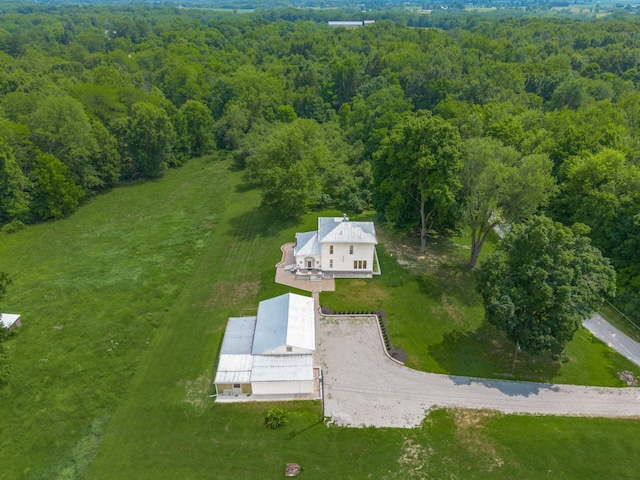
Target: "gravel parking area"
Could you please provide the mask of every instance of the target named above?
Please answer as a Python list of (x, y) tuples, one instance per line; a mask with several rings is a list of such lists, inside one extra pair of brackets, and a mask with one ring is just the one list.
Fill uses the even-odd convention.
[(367, 426), (411, 428), (419, 425), (429, 410), (435, 407), (455, 407), (496, 410), (501, 412), (558, 415), (618, 417), (640, 417), (640, 388), (611, 388), (490, 380), (434, 374), (416, 371), (400, 365), (386, 356), (375, 317), (369, 316), (353, 317), (322, 317), (317, 323), (317, 363), (322, 366), (324, 377), (325, 413), (338, 425), (357, 427)]

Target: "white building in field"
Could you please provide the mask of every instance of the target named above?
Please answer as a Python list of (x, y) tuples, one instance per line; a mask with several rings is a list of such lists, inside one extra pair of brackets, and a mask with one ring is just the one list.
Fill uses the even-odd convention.
[(0, 313), (0, 322), (1, 326), (9, 330), (15, 327), (21, 327), (20, 314), (14, 314)]
[(294, 249), (294, 254), (297, 271), (304, 273), (320, 272), (324, 275), (336, 278), (343, 277), (356, 277), (371, 278), (373, 274), (379, 274), (379, 266), (375, 247), (378, 243), (373, 222), (351, 222), (346, 216), (340, 217), (318, 217), (318, 231), (297, 233)]
[(260, 302), (256, 317), (230, 318), (224, 335), (219, 362), (214, 382), (218, 396), (223, 399), (228, 396), (263, 395), (286, 395), (313, 394), (316, 390), (317, 376), (314, 367), (315, 337), (315, 321), (314, 302), (312, 298), (291, 293)]

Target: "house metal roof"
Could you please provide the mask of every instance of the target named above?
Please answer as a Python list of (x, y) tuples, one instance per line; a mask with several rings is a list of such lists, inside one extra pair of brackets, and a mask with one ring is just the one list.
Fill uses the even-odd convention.
[(320, 243), (353, 243), (378, 244), (373, 222), (351, 222), (345, 217), (318, 217), (318, 238)]
[(277, 297), (260, 302), (258, 310), (254, 339), (251, 353), (255, 355), (266, 354), (279, 347), (290, 346), (315, 351), (315, 326), (314, 303), (312, 298), (290, 293)]
[(296, 244), (294, 248), (294, 256), (303, 255), (321, 255), (321, 247), (318, 241), (318, 231), (308, 232), (296, 233)]
[(2, 326), (8, 329), (21, 318), (19, 314), (11, 314), (3, 313), (1, 314), (0, 315), (0, 322)]
[(298, 354), (294, 355), (258, 355), (253, 357), (253, 366), (252, 370), (251, 381), (255, 382), (268, 381), (302, 381), (314, 379), (313, 366), (313, 354)]

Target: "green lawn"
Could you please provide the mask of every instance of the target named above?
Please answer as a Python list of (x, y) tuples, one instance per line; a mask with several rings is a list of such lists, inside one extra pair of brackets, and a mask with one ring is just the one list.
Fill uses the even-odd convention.
[[(417, 369), (439, 373), (522, 380), (607, 386), (625, 386), (616, 373), (626, 369), (640, 375), (640, 368), (623, 357), (613, 352), (584, 329), (579, 331), (567, 348), (568, 362), (553, 361), (549, 356), (532, 357), (522, 353), (518, 354), (514, 368), (515, 345), (494, 327), (484, 322), (484, 312), (479, 295), (475, 293), (473, 275), (465, 266), (469, 253), (467, 240), (462, 236), (449, 241), (438, 239), (432, 241), (426, 254), (422, 258), (410, 241), (401, 243), (381, 230), (382, 246), (377, 247), (383, 274), (371, 280), (338, 280), (336, 292), (322, 292), (321, 303), (336, 310), (365, 310), (382, 309), (386, 311), (388, 327), (394, 344), (408, 353), (407, 365)], [(494, 242), (489, 242), (481, 254), (486, 255), (493, 250)]]
[[(628, 459), (640, 455), (640, 445), (627, 439), (637, 434), (638, 422), (496, 415), (467, 412), (433, 412), (419, 429), (344, 429), (320, 424), (320, 404), (313, 402), (287, 404), (291, 421), (285, 428), (270, 432), (262, 424), (268, 404), (218, 405), (208, 398), (213, 369), (227, 318), (255, 308), (258, 301), (289, 290), (273, 282), (280, 244), (293, 240), (293, 232), (316, 229), (316, 214), (296, 222), (275, 218), (258, 209), (259, 194), (242, 188), (239, 173), (228, 170), (228, 163), (200, 159), (170, 173), (160, 181), (119, 188), (94, 199), (68, 219), (28, 228), (16, 234), (0, 237), (0, 271), (7, 271), (15, 278), (2, 309), (22, 313), (24, 326), (7, 344), (15, 367), (8, 386), (0, 390), (0, 479), (94, 478), (117, 479), (281, 478), (286, 461), (301, 462), (306, 478), (547, 478), (578, 478), (591, 467), (597, 473), (609, 458), (608, 478), (630, 478)], [(461, 267), (463, 249), (444, 241), (432, 245), (425, 274), (417, 274), (421, 265), (397, 265), (399, 244), (382, 232), (382, 276), (371, 281), (340, 281), (336, 294), (323, 293), (322, 301), (338, 308), (367, 309), (385, 307), (394, 341), (409, 352), (412, 365), (429, 371), (510, 373), (512, 353), (486, 355), (484, 347), (494, 345), (496, 334), (485, 326), (468, 272)], [(533, 376), (585, 383), (611, 384), (621, 359), (582, 332), (569, 348), (572, 361), (557, 370), (536, 372), (532, 362), (517, 363), (516, 377)]]

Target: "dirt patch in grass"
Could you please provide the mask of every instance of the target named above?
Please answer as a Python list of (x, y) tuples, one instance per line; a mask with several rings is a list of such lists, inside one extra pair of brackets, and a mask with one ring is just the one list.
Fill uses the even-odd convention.
[(185, 396), (184, 401), (196, 407), (199, 411), (204, 410), (207, 402), (207, 394), (210, 384), (210, 379), (208, 375), (203, 374), (193, 380), (181, 381), (179, 385), (185, 389)]
[(462, 263), (459, 253), (459, 247), (454, 244), (449, 240), (444, 238), (429, 238), (427, 242), (427, 248), (424, 253), (420, 253), (419, 244), (419, 239), (407, 236), (400, 238), (389, 233), (383, 229), (378, 232), (378, 237), (388, 253), (397, 260), (398, 264), (406, 268), (412, 273), (423, 274), (426, 272), (436, 272), (441, 268), (443, 263)]
[(434, 452), (432, 446), (424, 446), (413, 442), (413, 440), (408, 438), (403, 442), (401, 453), (398, 459), (400, 478), (420, 478), (418, 479), (428, 478), (428, 461)]
[(227, 280), (221, 280), (216, 282), (212, 286), (212, 290), (208, 300), (205, 304), (206, 307), (210, 307), (218, 305), (227, 305), (237, 303), (245, 299), (256, 295), (260, 287), (260, 281), (244, 282), (239, 283)]
[(451, 319), (453, 324), (457, 327), (464, 327), (468, 326), (468, 322), (466, 322), (463, 310), (457, 305), (451, 301), (447, 295), (444, 292), (441, 296), (442, 309), (446, 312), (447, 316)]
[(504, 465), (504, 461), (498, 454), (495, 447), (484, 433), (484, 421), (494, 415), (491, 412), (472, 410), (457, 409), (453, 411), (453, 416), (457, 427), (455, 435), (458, 441), (468, 449), (470, 456), (475, 456), (478, 460), (478, 466), (482, 466), (489, 472)]

